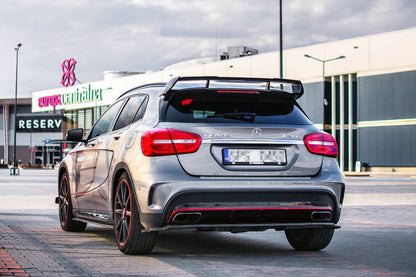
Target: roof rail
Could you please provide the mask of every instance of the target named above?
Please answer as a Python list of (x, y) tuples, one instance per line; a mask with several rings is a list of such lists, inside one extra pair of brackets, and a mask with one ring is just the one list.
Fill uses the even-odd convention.
[(138, 89), (149, 87), (163, 87), (167, 84), (165, 83), (161, 83), (161, 82), (159, 83), (152, 83), (141, 85), (137, 87), (132, 88), (118, 96), (116, 100), (120, 99), (127, 95), (133, 91), (137, 90)]
[(303, 95), (304, 91), (301, 81), (297, 80), (273, 78), (259, 78), (237, 77), (200, 76), (184, 77), (178, 76), (171, 79), (167, 84), (164, 89), (163, 95), (168, 96), (170, 95), (172, 91), (195, 88), (218, 89), (234, 89), (249, 90), (256, 89), (264, 91), (286, 92), (293, 95), (297, 99)]

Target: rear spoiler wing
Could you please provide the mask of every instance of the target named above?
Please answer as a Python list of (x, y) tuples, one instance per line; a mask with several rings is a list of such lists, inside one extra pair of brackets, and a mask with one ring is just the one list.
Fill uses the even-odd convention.
[(162, 95), (168, 98), (173, 91), (195, 88), (218, 89), (227, 89), (250, 90), (256, 89), (258, 90), (276, 92), (285, 92), (291, 94), (296, 99), (300, 98), (303, 95), (304, 91), (301, 81), (297, 80), (272, 78), (257, 78), (235, 77), (200, 76), (193, 77), (175, 77), (170, 80), (165, 87)]

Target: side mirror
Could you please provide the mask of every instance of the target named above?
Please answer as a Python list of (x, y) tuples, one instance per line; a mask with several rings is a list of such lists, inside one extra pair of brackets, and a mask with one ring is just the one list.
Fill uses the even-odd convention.
[(87, 141), (83, 139), (83, 134), (84, 130), (81, 128), (76, 128), (78, 129), (74, 129), (68, 130), (67, 135), (67, 141), (80, 142), (85, 142)]

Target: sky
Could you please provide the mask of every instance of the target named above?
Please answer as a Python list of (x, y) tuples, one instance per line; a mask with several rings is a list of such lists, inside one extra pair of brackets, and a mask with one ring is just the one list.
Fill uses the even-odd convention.
[[(14, 98), (16, 75), (16, 47), (18, 43), (23, 43), (18, 53), (18, 97), (30, 97), (33, 92), (61, 87), (62, 70), (61, 65), (65, 59), (74, 58), (77, 62), (75, 70), (76, 78), (83, 83), (103, 80), (103, 72), (108, 70), (141, 72), (160, 69), (179, 62), (193, 59), (218, 56), (229, 46), (247, 46), (257, 49), (262, 53), (279, 50), (279, 0), (12, 0), (1, 0), (0, 11), (0, 98)], [(283, 48), (287, 49), (374, 34), (416, 27), (416, 0), (283, 0)]]

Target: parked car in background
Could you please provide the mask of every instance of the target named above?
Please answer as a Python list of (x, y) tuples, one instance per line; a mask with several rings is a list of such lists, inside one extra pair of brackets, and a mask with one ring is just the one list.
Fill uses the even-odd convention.
[(113, 225), (117, 244), (121, 251), (128, 254), (152, 252), (157, 232), (173, 229), (189, 229), (238, 232), (273, 230), (284, 231), (290, 244), (297, 250), (321, 250), (329, 244), (339, 221), (344, 193), (344, 181), (336, 160), (338, 153), (337, 144), (333, 137), (314, 126), (296, 101), (304, 93), (301, 81), (280, 79), (206, 77), (176, 77), (166, 84), (150, 84), (127, 91), (106, 111), (86, 135), (82, 129), (69, 130), (67, 140), (78, 142), (62, 162), (59, 171), (58, 197), (60, 224), (64, 231), (83, 231), (88, 221)]

